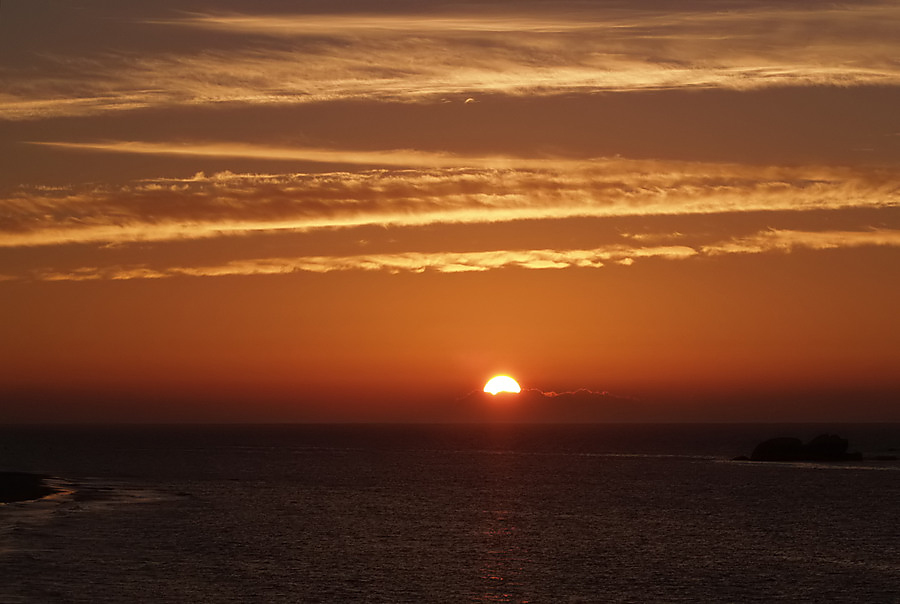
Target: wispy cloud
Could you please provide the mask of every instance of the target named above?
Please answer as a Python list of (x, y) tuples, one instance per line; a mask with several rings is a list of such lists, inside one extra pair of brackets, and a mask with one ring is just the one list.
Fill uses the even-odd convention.
[(900, 43), (896, 35), (900, 14), (896, 2), (803, 10), (771, 7), (708, 13), (642, 11), (637, 18), (633, 12), (562, 4), (551, 15), (525, 11), (492, 14), (489, 8), (466, 14), (442, 15), (195, 15), (176, 20), (152, 21), (161, 28), (195, 28), (240, 34), (232, 47), (150, 55), (98, 53), (87, 56), (47, 57), (46, 78), (6, 70), (0, 102), (0, 118), (16, 120), (154, 106), (230, 103), (257, 104), (322, 102), (345, 99), (430, 101), (488, 93), (534, 96), (581, 92), (692, 88), (744, 89), (777, 86), (899, 84), (900, 80)]
[(870, 246), (879, 246), (900, 247), (900, 231), (891, 229), (874, 229), (867, 231), (826, 231), (810, 232), (776, 229), (771, 229), (746, 237), (738, 237), (728, 241), (701, 247), (701, 253), (712, 255), (743, 253), (762, 253), (775, 251), (790, 252), (796, 249), (822, 250)]
[[(68, 145), (72, 148), (137, 153), (212, 154), (244, 154), (249, 157), (294, 157), (368, 166), (352, 172), (280, 174), (199, 174), (189, 179), (139, 181), (124, 185), (92, 185), (49, 188), (19, 186), (0, 200), (0, 247), (202, 239), (258, 233), (361, 227), (370, 225), (399, 226), (494, 223), (527, 220), (551, 220), (578, 217), (679, 216), (757, 212), (895, 208), (900, 206), (900, 187), (890, 170), (819, 167), (774, 168), (697, 162), (642, 161), (608, 158), (586, 161), (488, 156), (459, 156), (411, 151), (364, 152), (223, 145), (152, 145), (144, 143), (113, 143)], [(410, 165), (408, 169), (370, 169), (377, 164), (391, 166)]]
[(509, 160), (501, 157), (488, 157), (466, 158), (450, 154), (408, 150), (357, 151), (319, 148), (285, 147), (224, 142), (214, 143), (156, 143), (136, 141), (115, 141), (88, 143), (62, 142), (30, 142), (34, 145), (76, 150), (112, 152), (116, 153), (202, 157), (235, 157), (251, 159), (287, 160), (362, 165), (398, 166), (458, 167), (476, 162), (481, 166), (509, 164)]
[[(551, 250), (502, 250), (479, 252), (456, 252), (375, 254), (344, 256), (311, 256), (291, 258), (270, 258), (237, 260), (218, 265), (200, 266), (173, 266), (155, 269), (144, 266), (83, 267), (67, 271), (37, 271), (31, 277), (39, 280), (56, 281), (154, 279), (184, 276), (203, 277), (289, 274), (298, 272), (323, 273), (338, 271), (381, 271), (393, 273), (408, 272), (419, 273), (430, 271), (445, 273), (478, 272), (509, 268), (536, 270), (576, 268), (599, 268), (611, 263), (630, 266), (637, 260), (651, 259), (683, 260), (698, 256), (774, 252), (790, 252), (796, 249), (835, 249), (847, 247), (876, 246), (900, 247), (900, 230), (844, 231), (809, 232), (781, 230), (770, 230), (748, 237), (696, 247), (677, 245), (645, 247), (624, 245), (612, 245), (591, 249)], [(553, 397), (557, 393), (544, 393)]]

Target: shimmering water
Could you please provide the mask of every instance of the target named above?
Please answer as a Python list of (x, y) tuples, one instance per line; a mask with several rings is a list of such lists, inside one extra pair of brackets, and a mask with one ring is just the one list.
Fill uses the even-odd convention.
[(900, 464), (891, 461), (838, 464), (769, 464), (730, 461), (732, 456), (749, 453), (756, 441), (783, 433), (807, 438), (821, 431), (839, 431), (868, 455), (900, 448), (900, 426), (790, 427), (758, 426), (349, 426), (74, 428), (0, 428), (0, 468), (50, 473), (71, 491), (48, 500), (0, 506), (0, 602), (900, 602)]

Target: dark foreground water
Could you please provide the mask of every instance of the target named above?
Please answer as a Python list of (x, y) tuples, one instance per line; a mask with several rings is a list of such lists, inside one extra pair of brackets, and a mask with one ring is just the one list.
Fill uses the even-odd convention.
[(808, 438), (822, 431), (839, 431), (867, 455), (900, 449), (900, 426), (598, 426), (279, 426), (80, 428), (0, 428), (0, 468), (50, 473), (67, 492), (43, 501), (0, 505), (0, 602), (734, 602), (900, 602), (900, 463), (860, 462), (837, 464), (778, 464), (729, 461), (732, 456), (749, 453), (756, 441), (781, 434)]

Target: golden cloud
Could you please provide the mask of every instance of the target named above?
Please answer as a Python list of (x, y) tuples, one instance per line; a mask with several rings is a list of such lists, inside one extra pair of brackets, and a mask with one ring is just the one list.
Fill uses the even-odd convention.
[[(692, 88), (745, 89), (778, 86), (900, 84), (900, 38), (896, 37), (900, 8), (895, 3), (804, 9), (771, 7), (711, 13), (642, 11), (639, 19), (630, 11), (562, 4), (551, 15), (525, 11), (492, 14), (486, 10), (457, 15), (198, 15), (154, 23), (167, 27), (200, 28), (243, 35), (232, 49), (187, 50), (177, 53), (46, 57), (45, 76), (10, 71), (5, 80), (5, 92), (0, 98), (0, 119), (18, 120), (149, 107), (221, 103), (264, 104), (321, 102), (350, 99), (410, 101), (432, 101), (455, 95), (486, 93), (526, 96), (581, 92)], [(254, 34), (252, 45), (245, 41), (247, 33)]]
[(773, 168), (698, 162), (644, 161), (608, 158), (585, 161), (488, 156), (459, 156), (411, 151), (366, 152), (261, 147), (242, 145), (173, 145), (138, 143), (57, 144), (77, 149), (136, 153), (207, 154), (243, 154), (248, 157), (290, 157), (359, 165), (383, 164), (394, 168), (348, 172), (280, 174), (199, 174), (189, 179), (141, 181), (119, 186), (19, 187), (0, 200), (0, 247), (201, 239), (269, 232), (296, 232), (375, 225), (410, 227), (440, 224), (470, 224), (583, 217), (668, 216), (861, 209), (886, 210), (900, 206), (900, 186), (891, 170), (820, 167)]
[(867, 231), (830, 231), (812, 232), (777, 229), (771, 229), (748, 237), (736, 238), (730, 241), (702, 247), (702, 252), (709, 255), (715, 255), (741, 253), (762, 253), (775, 251), (790, 252), (796, 249), (824, 250), (868, 246), (881, 246), (900, 247), (900, 230), (874, 229)]
[(589, 249), (555, 250), (550, 249), (420, 253), (414, 252), (341, 256), (310, 256), (290, 258), (285, 257), (237, 260), (210, 266), (176, 266), (152, 269), (144, 266), (83, 267), (68, 271), (38, 271), (32, 277), (39, 280), (97, 280), (156, 279), (182, 276), (203, 277), (289, 274), (298, 272), (325, 273), (337, 271), (382, 271), (392, 273), (408, 272), (419, 273), (430, 271), (443, 273), (476, 272), (512, 268), (535, 270), (575, 268), (600, 268), (611, 262), (627, 266), (649, 258), (683, 260), (698, 256), (774, 252), (787, 252), (801, 248), (814, 250), (869, 246), (900, 247), (900, 230), (842, 231), (810, 232), (782, 230), (773, 230), (758, 233), (750, 237), (695, 248), (683, 245), (636, 247), (625, 245), (612, 245)]

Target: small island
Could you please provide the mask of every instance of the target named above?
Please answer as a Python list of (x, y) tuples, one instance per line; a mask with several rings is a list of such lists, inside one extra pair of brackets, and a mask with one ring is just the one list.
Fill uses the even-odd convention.
[(734, 459), (739, 460), (778, 462), (820, 462), (859, 461), (864, 458), (860, 452), (848, 452), (849, 440), (834, 434), (822, 434), (815, 437), (807, 443), (803, 443), (801, 439), (793, 437), (780, 437), (769, 439), (758, 444), (749, 457), (743, 456)]
[(9, 503), (34, 500), (54, 494), (58, 491), (44, 483), (47, 476), (22, 472), (0, 471), (0, 503)]

